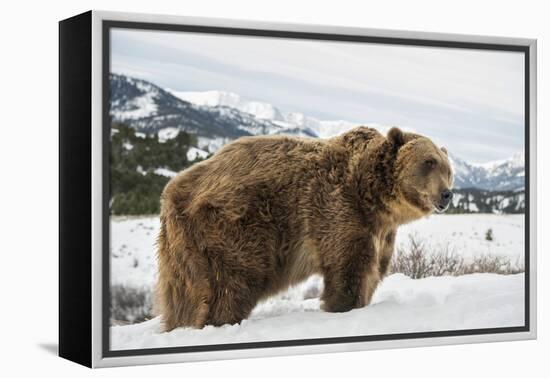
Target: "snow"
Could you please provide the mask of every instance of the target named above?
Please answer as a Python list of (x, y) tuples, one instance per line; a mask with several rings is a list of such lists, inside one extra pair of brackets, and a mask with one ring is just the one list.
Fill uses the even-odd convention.
[(245, 112), (253, 115), (259, 119), (266, 119), (273, 120), (282, 119), (282, 115), (280, 114), (279, 110), (272, 105), (264, 102), (251, 101), (246, 104), (241, 110)]
[(522, 206), (524, 209), (525, 205), (525, 194), (520, 194), (518, 197), (518, 202), (516, 206), (516, 210), (520, 209)]
[(359, 124), (340, 120), (336, 121), (319, 121), (317, 128), (313, 127), (313, 128), (318, 134), (322, 138), (330, 138), (341, 134), (355, 127), (359, 126)]
[(211, 138), (202, 136), (198, 136), (197, 139), (198, 148), (202, 150), (207, 151), (211, 153), (215, 152), (232, 140), (230, 138), (218, 137)]
[(178, 91), (168, 88), (166, 90), (177, 98), (195, 105), (215, 107), (216, 106), (224, 106), (237, 107), (242, 101), (240, 96), (234, 93), (214, 90), (210, 91), (197, 92), (187, 91)]
[(469, 163), (449, 153), (449, 160), (453, 169), (454, 175), (454, 186), (460, 188), (475, 187), (488, 190), (515, 190), (524, 186), (525, 176), (525, 162), (523, 153), (515, 153), (511, 158), (481, 164)]
[(140, 96), (134, 98), (126, 102), (125, 106), (122, 108), (111, 108), (111, 114), (114, 119), (121, 121), (130, 120), (134, 120), (154, 115), (157, 111), (157, 105), (155, 102), (156, 92), (147, 92)]
[[(315, 275), (303, 283), (258, 305), (249, 318), (238, 325), (208, 326), (201, 330), (177, 329), (169, 333), (159, 333), (159, 319), (153, 319), (140, 324), (111, 327), (112, 349), (126, 349), (258, 341), (361, 335), (515, 326), (523, 325), (524, 274), (506, 275), (478, 274), (453, 277), (430, 277), (414, 281), (398, 273), (386, 278), (377, 291), (370, 306), (345, 313), (336, 314), (323, 312), (319, 309), (323, 280)], [(457, 215), (434, 215), (401, 227), (398, 232), (396, 243), (398, 247), (407, 245), (409, 234), (416, 234), (430, 246), (447, 245), (466, 259), (483, 254), (504, 255), (514, 259), (524, 259), (524, 215), (462, 214)], [(159, 217), (111, 217), (111, 285), (119, 284), (152, 291), (156, 280), (155, 240), (159, 229)], [(485, 241), (485, 233), (491, 227), (494, 241)]]
[[(276, 132), (281, 129), (277, 127), (270, 127), (267, 131), (265, 127), (257, 127), (259, 126), (253, 124), (251, 125), (242, 124), (238, 126), (237, 125), (237, 129), (244, 131), (252, 135), (261, 135), (272, 134)], [(280, 126), (278, 125), (273, 125), (276, 126)]]
[(493, 170), (501, 166), (506, 165), (512, 168), (524, 167), (525, 161), (524, 154), (521, 152), (516, 152), (512, 157), (508, 159), (504, 159), (478, 164), (472, 163), (473, 166), (478, 166), (484, 168), (488, 170)]
[(177, 128), (172, 127), (168, 127), (162, 129), (158, 131), (158, 137), (160, 142), (164, 142), (167, 140), (175, 138), (179, 133), (179, 129)]
[(111, 217), (111, 285), (116, 284), (120, 284), (133, 287), (145, 287), (152, 288), (156, 279), (156, 272), (155, 241), (160, 225), (158, 217)]
[(175, 96), (194, 105), (202, 106), (215, 107), (220, 106), (233, 108), (252, 115), (257, 119), (280, 120), (284, 119), (279, 110), (274, 106), (268, 103), (259, 101), (249, 101), (244, 99), (236, 93), (220, 91), (215, 90), (202, 92), (193, 92), (175, 91), (170, 89), (166, 89)]
[(411, 279), (401, 274), (395, 274), (386, 278), (375, 293), (371, 305), (343, 313), (329, 313), (321, 311), (319, 298), (308, 298), (305, 294), (315, 288), (320, 292), (321, 280), (314, 276), (294, 290), (292, 295), (280, 295), (261, 303), (255, 308), (250, 317), (239, 324), (218, 327), (208, 326), (202, 329), (179, 328), (168, 333), (161, 332), (159, 317), (139, 324), (111, 327), (111, 346), (112, 350), (233, 343), (369, 335), (520, 326), (524, 325), (524, 274), (511, 275), (475, 274), (456, 277), (432, 277), (416, 280)]
[(455, 193), (452, 198), (453, 206), (456, 207), (460, 201), (464, 198), (464, 195), (460, 193)]
[(169, 169), (165, 168), (156, 168), (154, 171), (155, 174), (171, 178), (176, 176), (177, 174), (177, 172), (175, 172)]
[(197, 148), (195, 147), (190, 147), (187, 152), (187, 157), (188, 161), (193, 161), (197, 159), (198, 158), (204, 159), (208, 157), (208, 152)]
[(469, 211), (474, 212), (479, 212), (479, 208), (478, 207), (475, 203), (471, 202), (473, 203), (469, 203), (468, 206)]
[[(466, 259), (485, 254), (489, 254), (510, 257), (513, 261), (524, 258), (524, 251), (525, 241), (524, 226), (525, 218), (523, 214), (504, 215), (490, 214), (448, 214), (440, 215), (436, 214), (402, 226), (398, 229), (396, 242), (397, 246), (406, 245), (409, 234), (415, 234), (427, 241), (429, 245), (435, 247), (447, 245)], [(490, 227), (493, 232), (493, 241), (485, 241), (485, 233)]]
[(136, 167), (136, 171), (144, 176), (147, 174), (147, 173), (140, 164)]

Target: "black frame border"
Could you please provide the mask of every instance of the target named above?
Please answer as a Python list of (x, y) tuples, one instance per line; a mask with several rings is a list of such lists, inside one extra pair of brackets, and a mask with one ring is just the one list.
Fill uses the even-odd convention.
[[(103, 181), (102, 244), (102, 352), (103, 358), (181, 353), (206, 352), (263, 348), (273, 348), (360, 342), (413, 339), (526, 332), (530, 332), (530, 177), (530, 83), (530, 46), (509, 44), (473, 42), (449, 41), (414, 38), (405, 38), (290, 31), (178, 24), (106, 20), (102, 20), (102, 177)], [(115, 28), (138, 30), (184, 32), (207, 34), (330, 41), (341, 42), (355, 42), (415, 46), (518, 52), (524, 53), (524, 108), (525, 204), (525, 271), (524, 326), (423, 332), (377, 335), (253, 342), (138, 349), (110, 350), (110, 260), (110, 216), (107, 198), (110, 198), (110, 135), (111, 125), (109, 113), (110, 106), (109, 91), (110, 57), (110, 30)]]
[(58, 22), (59, 37), (59, 98), (59, 147), (59, 235), (58, 288), (59, 300), (58, 309), (59, 313), (58, 328), (59, 356), (88, 367), (92, 366), (92, 270), (90, 264), (92, 253), (91, 239), (92, 219), (92, 179), (91, 175), (92, 163), (92, 115), (91, 89), (92, 85), (92, 12), (89, 11)]

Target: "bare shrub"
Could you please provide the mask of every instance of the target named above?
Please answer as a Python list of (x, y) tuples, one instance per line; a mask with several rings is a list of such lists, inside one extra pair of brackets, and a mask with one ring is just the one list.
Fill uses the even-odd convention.
[(429, 275), (430, 263), (428, 260), (428, 254), (425, 249), (424, 242), (410, 234), (409, 237), (409, 249), (406, 251), (400, 248), (397, 248), (392, 263), (392, 271), (402, 273), (414, 279), (421, 278)]
[(112, 285), (110, 290), (111, 302), (110, 310), (111, 314), (111, 324), (114, 325), (128, 324), (141, 322), (152, 318), (152, 310), (153, 300), (151, 291), (144, 288), (129, 287), (118, 284), (116, 285)]
[(391, 272), (404, 274), (414, 279), (422, 278), (432, 276), (459, 275), (475, 273), (515, 274), (524, 272), (524, 267), (522, 259), (517, 258), (513, 263), (508, 256), (503, 256), (488, 254), (475, 256), (471, 260), (467, 261), (448, 245), (427, 246), (424, 240), (420, 239), (417, 234), (409, 234), (409, 244), (405, 247), (401, 246), (397, 248), (394, 254), (391, 265)]
[(452, 275), (461, 270), (464, 264), (463, 258), (456, 253), (447, 245), (438, 249), (436, 253), (428, 251), (424, 241), (419, 238), (416, 234), (409, 234), (409, 244), (407, 249), (400, 247), (396, 249), (392, 262), (392, 272), (397, 273), (402, 273), (414, 279), (422, 278), (430, 276), (435, 276)]
[(519, 263), (519, 258), (514, 264), (508, 256), (486, 255), (474, 256), (472, 263), (465, 267), (463, 274), (476, 273), (485, 273), (514, 274), (524, 272), (524, 265)]
[(445, 246), (441, 247), (433, 253), (431, 253), (429, 258), (431, 270), (431, 274), (429, 274), (433, 276), (456, 275), (456, 273), (461, 271), (465, 264), (464, 262), (464, 258), (456, 253), (447, 243)]

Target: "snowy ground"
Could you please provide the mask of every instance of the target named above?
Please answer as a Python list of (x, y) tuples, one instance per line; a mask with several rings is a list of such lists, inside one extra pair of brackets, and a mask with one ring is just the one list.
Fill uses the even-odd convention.
[[(205, 328), (201, 330), (178, 329), (168, 333), (159, 333), (159, 320), (155, 319), (138, 324), (111, 327), (111, 349), (125, 349), (294, 339), (430, 331), (492, 327), (522, 326), (524, 322), (524, 275), (477, 274), (455, 277), (431, 277), (415, 281), (398, 273), (386, 278), (374, 295), (372, 306), (340, 314), (331, 314), (320, 311), (318, 295), (322, 290), (322, 279), (316, 276), (280, 295), (258, 305), (250, 318), (237, 325)], [(523, 260), (524, 238), (524, 215), (463, 215), (435, 215), (402, 227), (398, 233), (397, 245), (406, 245), (409, 234), (416, 234), (432, 246), (447, 245), (466, 258), (489, 253)], [(152, 290), (156, 277), (156, 262), (154, 245), (159, 223), (156, 217), (111, 218), (111, 283)], [(485, 241), (485, 233), (490, 227), (493, 231), (494, 241)]]
[(319, 298), (304, 299), (304, 292), (317, 290), (321, 284), (320, 279), (313, 277), (305, 284), (288, 295), (279, 296), (258, 305), (249, 319), (244, 320), (240, 325), (208, 326), (201, 330), (180, 328), (168, 333), (161, 333), (158, 318), (135, 325), (111, 327), (111, 346), (112, 350), (212, 344), (266, 341), (383, 334), (502, 327), (522, 326), (524, 322), (523, 303), (524, 299), (524, 274), (511, 275), (477, 274), (454, 277), (433, 277), (417, 280), (413, 280), (401, 274), (395, 274), (386, 278), (376, 293), (370, 306), (345, 313), (327, 313), (319, 310)]
[[(517, 258), (524, 259), (524, 242), (525, 238), (524, 215), (467, 214), (459, 214), (455, 215), (433, 215), (403, 226), (398, 229), (397, 246), (406, 244), (409, 234), (416, 234), (434, 247), (447, 245), (457, 253), (467, 258), (485, 254), (502, 255), (509, 256), (512, 260)], [(493, 241), (486, 241), (485, 236), (487, 229), (493, 229)]]

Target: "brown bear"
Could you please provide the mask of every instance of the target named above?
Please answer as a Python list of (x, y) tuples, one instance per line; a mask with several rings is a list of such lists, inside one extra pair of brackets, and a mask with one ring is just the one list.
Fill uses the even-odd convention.
[(157, 309), (166, 331), (182, 326), (200, 328), (208, 324), (215, 325), (238, 323), (247, 317), (258, 302), (304, 280), (314, 273), (324, 277), (324, 291), (321, 298), (324, 311), (342, 312), (368, 305), (375, 289), (388, 270), (398, 226), (448, 207), (451, 199), (452, 172), (445, 149), (437, 147), (426, 137), (392, 128), (385, 137), (373, 128), (358, 127), (340, 136), (326, 140), (273, 136), (243, 137), (225, 146), (212, 157), (181, 172), (166, 185), (161, 197), (161, 227), (158, 238), (158, 260)]

